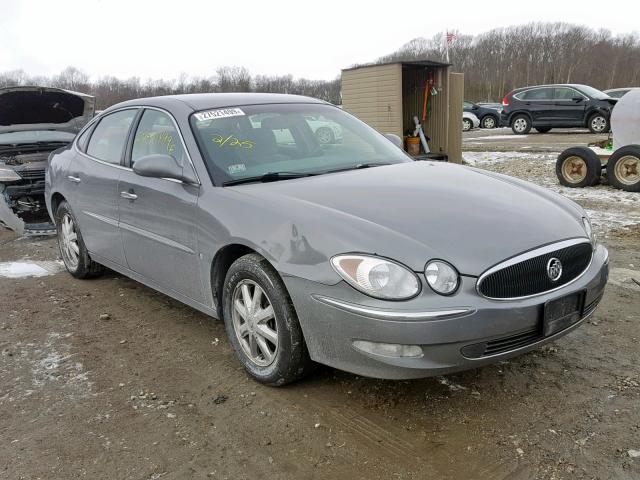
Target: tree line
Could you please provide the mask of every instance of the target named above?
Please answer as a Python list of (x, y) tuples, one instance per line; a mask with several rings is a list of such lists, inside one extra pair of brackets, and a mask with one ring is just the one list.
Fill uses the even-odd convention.
[(214, 75), (207, 77), (189, 77), (184, 73), (176, 79), (149, 79), (144, 81), (137, 77), (122, 80), (113, 76), (104, 76), (92, 82), (88, 74), (70, 65), (59, 74), (51, 76), (31, 76), (22, 70), (18, 70), (0, 73), (0, 88), (27, 85), (47, 86), (87, 93), (96, 97), (96, 109), (102, 109), (119, 102), (135, 98), (187, 93), (228, 92), (267, 92), (305, 95), (325, 100), (335, 104), (340, 104), (340, 79), (328, 80), (312, 80), (301, 78), (297, 79), (290, 75), (252, 75), (245, 67), (219, 67)]
[[(640, 86), (640, 39), (637, 33), (625, 34), (615, 36), (608, 30), (596, 30), (583, 26), (564, 23), (530, 23), (523, 25), (494, 29), (475, 36), (456, 33), (457, 38), (449, 44), (449, 56), (453, 71), (465, 73), (465, 99), (479, 101), (500, 101), (504, 95), (516, 88), (531, 85), (555, 83), (578, 83), (590, 85), (601, 90), (618, 87)], [(420, 37), (412, 40), (393, 53), (378, 59), (378, 63), (402, 60), (428, 59), (446, 62), (446, 44), (444, 32), (429, 38)]]
[[(449, 56), (453, 71), (465, 73), (465, 99), (479, 101), (498, 101), (513, 88), (546, 83), (584, 83), (600, 89), (640, 85), (640, 39), (637, 33), (614, 36), (609, 30), (596, 30), (582, 26), (563, 23), (530, 23), (530, 24), (494, 29), (476, 36), (459, 34), (449, 46)], [(340, 79), (322, 80), (295, 79), (292, 75), (254, 75), (245, 67), (228, 66), (218, 68), (213, 76), (205, 77), (190, 77), (185, 74), (176, 79), (157, 79), (141, 80), (138, 76), (123, 80), (110, 75), (91, 81), (89, 74), (69, 66), (59, 74), (49, 77), (31, 76), (21, 70), (0, 73), (0, 87), (23, 85), (53, 86), (93, 94), (97, 100), (97, 108), (101, 109), (124, 100), (150, 96), (186, 93), (219, 92), (268, 92), (298, 94), (319, 98), (335, 104), (341, 104)], [(420, 37), (412, 40), (393, 53), (379, 58), (376, 63), (427, 59), (446, 62), (444, 32), (430, 38)]]

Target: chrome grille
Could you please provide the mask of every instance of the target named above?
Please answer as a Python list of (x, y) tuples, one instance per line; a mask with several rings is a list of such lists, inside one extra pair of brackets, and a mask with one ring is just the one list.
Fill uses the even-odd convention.
[[(560, 242), (556, 246), (561, 248), (553, 249), (553, 245), (539, 249), (520, 255), (489, 270), (479, 278), (477, 289), (479, 293), (486, 297), (496, 299), (510, 299), (530, 296), (553, 290), (571, 282), (581, 275), (590, 264), (593, 250), (591, 244), (585, 240)], [(552, 281), (547, 274), (547, 264), (551, 258), (558, 258), (562, 264), (562, 274), (556, 282)]]

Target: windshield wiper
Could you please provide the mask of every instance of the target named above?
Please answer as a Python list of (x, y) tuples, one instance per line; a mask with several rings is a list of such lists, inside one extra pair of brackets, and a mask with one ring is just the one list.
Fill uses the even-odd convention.
[(331, 170), (324, 171), (323, 173), (334, 173), (352, 170), (362, 169), (380, 166), (392, 165), (389, 163), (381, 163), (375, 162), (377, 163), (360, 163), (358, 164)]
[(268, 172), (262, 175), (243, 178), (223, 182), (223, 186), (229, 186), (255, 182), (260, 182), (264, 183), (282, 180), (306, 177), (318, 175), (318, 173), (287, 172)]

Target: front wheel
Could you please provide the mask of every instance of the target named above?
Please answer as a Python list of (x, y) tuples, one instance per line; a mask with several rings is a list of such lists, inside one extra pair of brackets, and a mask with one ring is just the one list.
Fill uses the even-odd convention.
[(640, 192), (640, 145), (627, 145), (617, 150), (612, 154), (607, 163), (607, 177), (610, 184), (615, 187), (627, 191), (636, 192)]
[(482, 119), (481, 123), (481, 127), (485, 129), (492, 129), (497, 127), (498, 123), (497, 118), (491, 115), (487, 115)]
[(524, 135), (529, 133), (532, 126), (530, 118), (526, 115), (518, 115), (512, 120), (511, 127), (513, 132), (518, 135)]
[(72, 211), (70, 206), (66, 201), (62, 201), (55, 212), (58, 243), (63, 262), (68, 272), (75, 277), (81, 279), (95, 277), (103, 273), (104, 267), (91, 259), (85, 245), (75, 216)]
[(473, 124), (471, 120), (464, 118), (462, 123), (464, 132), (472, 130), (473, 126)]
[(610, 127), (609, 124), (609, 119), (605, 116), (601, 114), (594, 114), (589, 118), (588, 123), (588, 127), (591, 133), (607, 133)]
[(316, 130), (315, 134), (317, 139), (319, 143), (324, 145), (331, 144), (335, 143), (335, 137), (331, 129), (327, 127), (321, 127)]
[(249, 254), (240, 258), (232, 264), (226, 276), (223, 294), (223, 315), (228, 336), (238, 358), (248, 373), (259, 382), (273, 386), (281, 386), (299, 379), (307, 373), (311, 367), (311, 363), (296, 312), (283, 282), (277, 273), (265, 258), (257, 254)]

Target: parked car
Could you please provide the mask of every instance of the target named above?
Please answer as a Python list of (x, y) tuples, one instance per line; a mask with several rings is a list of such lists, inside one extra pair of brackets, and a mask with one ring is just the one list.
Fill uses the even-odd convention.
[(500, 111), (502, 110), (502, 104), (497, 102), (477, 102), (477, 105), (484, 107), (489, 108)]
[[(553, 340), (576, 328), (593, 312), (603, 294), (608, 272), (608, 251), (595, 240), (585, 210), (565, 197), (515, 178), (445, 162), (415, 161), (380, 133), (334, 106), (311, 98), (290, 95), (221, 93), (184, 95), (133, 100), (110, 107), (88, 125), (69, 146), (51, 155), (46, 188), (47, 206), (56, 223), (61, 256), (68, 271), (77, 278), (93, 277), (109, 267), (225, 322), (231, 346), (244, 367), (257, 381), (279, 386), (302, 377), (314, 361), (365, 376), (396, 379), (438, 375), (501, 361)], [(321, 145), (306, 118), (326, 117), (348, 134), (340, 145)], [(278, 144), (274, 129), (289, 131), (295, 143)], [(271, 119), (256, 129), (251, 119), (258, 114)]]
[(480, 121), (476, 115), (467, 111), (463, 111), (463, 116), (462, 131), (469, 131), (480, 126)]
[(500, 113), (494, 108), (485, 107), (468, 101), (464, 101), (463, 106), (464, 111), (474, 114), (479, 119), (481, 128), (491, 129), (499, 126)]
[(55, 231), (47, 212), (44, 197), (45, 169), (50, 152), (58, 148), (68, 145), (79, 131), (93, 115), (94, 98), (81, 93), (47, 87), (21, 86), (0, 89), (0, 224), (12, 229), (18, 233), (41, 234)]
[(593, 133), (605, 133), (609, 131), (610, 125), (610, 115), (616, 100), (596, 89), (586, 85), (570, 84), (561, 84), (557, 85), (545, 85), (521, 88), (514, 90), (505, 96), (503, 100), (503, 110), (501, 114), (501, 124), (512, 128), (514, 134), (528, 134), (532, 127), (541, 133), (545, 133), (554, 128), (569, 128), (573, 127), (588, 128)]
[(629, 87), (627, 88), (617, 88), (613, 89), (605, 90), (603, 92), (611, 97), (616, 99), (620, 99), (622, 97), (627, 93), (632, 90), (640, 89), (640, 87)]
[[(330, 144), (341, 143), (343, 134), (341, 127), (337, 124), (320, 116), (307, 116), (305, 120), (320, 143), (324, 145)], [(273, 131), (278, 143), (296, 142), (288, 130), (276, 130)], [(262, 120), (265, 118), (269, 121), (269, 115), (254, 115), (251, 119), (254, 128), (260, 128)]]

